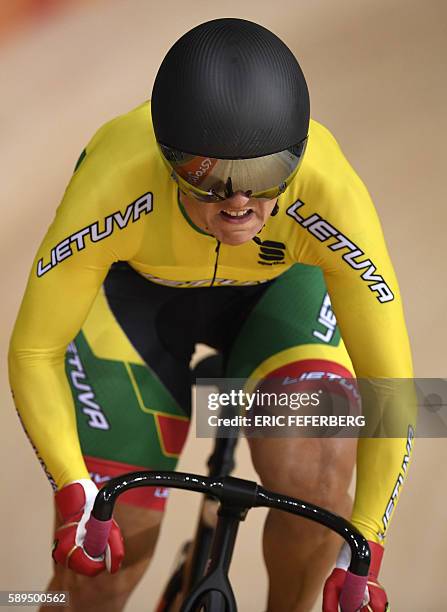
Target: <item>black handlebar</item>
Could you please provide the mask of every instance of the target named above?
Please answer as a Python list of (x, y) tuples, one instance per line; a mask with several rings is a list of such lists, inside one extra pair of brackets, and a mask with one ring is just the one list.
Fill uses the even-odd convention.
[[(367, 576), (370, 562), (370, 551), (367, 541), (359, 531), (345, 519), (320, 507), (304, 501), (269, 491), (254, 482), (228, 476), (216, 478), (187, 473), (164, 471), (141, 471), (130, 473), (111, 479), (97, 494), (92, 513), (93, 520), (87, 527), (85, 546), (88, 553), (89, 532), (93, 531), (96, 525), (111, 521), (114, 505), (119, 495), (132, 488), (149, 486), (166, 487), (188, 490), (210, 495), (220, 501), (222, 510), (228, 513), (232, 512), (242, 520), (249, 509), (255, 507), (264, 507), (273, 508), (311, 520), (325, 526), (339, 534), (348, 544), (351, 550), (351, 562), (348, 571), (358, 576)], [(104, 534), (103, 551), (107, 543), (106, 532)]]

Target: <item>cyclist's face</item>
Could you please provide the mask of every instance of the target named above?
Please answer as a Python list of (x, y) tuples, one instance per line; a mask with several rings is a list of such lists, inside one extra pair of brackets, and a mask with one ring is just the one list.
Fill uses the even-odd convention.
[(212, 235), (222, 243), (235, 246), (250, 241), (262, 228), (267, 221), (275, 205), (277, 198), (269, 200), (263, 199), (248, 198), (243, 192), (236, 192), (230, 198), (214, 203), (203, 203), (181, 193), (181, 200), (192, 221), (201, 229)]

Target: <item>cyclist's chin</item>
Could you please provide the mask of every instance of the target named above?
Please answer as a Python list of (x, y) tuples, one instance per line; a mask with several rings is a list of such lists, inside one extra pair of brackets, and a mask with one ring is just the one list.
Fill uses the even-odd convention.
[(212, 232), (216, 239), (220, 241), (221, 243), (235, 246), (243, 244), (252, 240), (263, 227), (263, 223), (256, 218), (255, 222), (241, 225), (230, 226), (226, 222), (224, 226), (222, 223), (217, 223)]

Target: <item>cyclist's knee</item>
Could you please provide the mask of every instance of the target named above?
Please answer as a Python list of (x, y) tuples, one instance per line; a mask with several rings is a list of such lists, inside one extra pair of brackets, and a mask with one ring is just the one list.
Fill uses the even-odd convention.
[(94, 578), (80, 575), (62, 566), (55, 566), (55, 572), (49, 586), (51, 590), (68, 591), (70, 598), (70, 610), (87, 612), (91, 610), (116, 612), (122, 610), (127, 600), (144, 573), (150, 561), (150, 557), (135, 564), (123, 568), (113, 575), (104, 572)]
[(286, 495), (293, 496), (338, 512), (344, 510), (349, 499), (348, 492), (355, 460), (356, 441), (351, 439), (301, 439), (297, 438), (281, 439), (251, 439), (250, 444), (253, 463), (263, 485), (267, 488)]

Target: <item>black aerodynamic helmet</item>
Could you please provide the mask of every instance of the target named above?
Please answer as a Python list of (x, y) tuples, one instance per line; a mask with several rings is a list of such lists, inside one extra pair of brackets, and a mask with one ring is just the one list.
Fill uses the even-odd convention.
[(169, 50), (158, 71), (153, 87), (151, 107), (154, 132), (162, 153), (180, 187), (195, 197), (208, 201), (223, 199), (239, 189), (255, 197), (274, 197), (284, 191), (297, 169), (304, 152), (307, 139), (310, 111), (308, 88), (302, 71), (292, 52), (275, 34), (253, 22), (232, 18), (224, 18), (203, 23), (183, 35)]

